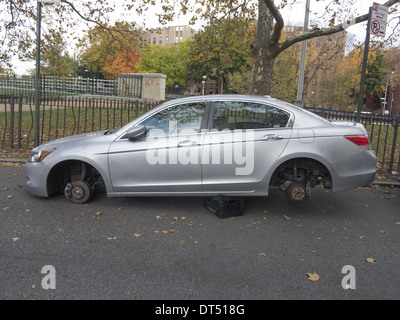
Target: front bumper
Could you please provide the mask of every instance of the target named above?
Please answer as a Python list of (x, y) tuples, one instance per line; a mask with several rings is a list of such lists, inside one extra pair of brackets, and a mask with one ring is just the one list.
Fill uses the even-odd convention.
[(48, 170), (47, 166), (43, 163), (31, 163), (27, 162), (25, 166), (25, 173), (26, 179), (25, 188), (31, 195), (43, 197), (49, 197), (47, 190), (47, 182)]

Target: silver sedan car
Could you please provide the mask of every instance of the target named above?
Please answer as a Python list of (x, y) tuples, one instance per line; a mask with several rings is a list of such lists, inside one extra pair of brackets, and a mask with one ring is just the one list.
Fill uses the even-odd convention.
[(108, 197), (132, 196), (267, 196), (271, 188), (278, 188), (285, 192), (291, 202), (301, 202), (308, 198), (312, 187), (320, 185), (335, 192), (372, 184), (376, 173), (376, 158), (371, 148), (365, 128), (359, 123), (331, 122), (288, 103), (268, 97), (228, 95), (214, 95), (193, 97), (169, 101), (138, 118), (120, 129), (78, 135), (51, 141), (32, 150), (26, 165), (27, 189), (32, 195), (46, 197), (61, 192), (73, 203), (86, 203), (97, 188), (104, 187)]

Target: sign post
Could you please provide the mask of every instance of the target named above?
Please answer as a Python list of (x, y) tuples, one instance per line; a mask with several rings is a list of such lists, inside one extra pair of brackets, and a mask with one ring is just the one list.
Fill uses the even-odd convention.
[(363, 105), (364, 99), (363, 100), (366, 74), (366, 69), (367, 65), (369, 48), (370, 34), (381, 37), (385, 37), (386, 31), (386, 27), (388, 12), (388, 7), (373, 2), (373, 6), (369, 8), (368, 22), (367, 27), (367, 32), (366, 36), (364, 53), (361, 78), (360, 91), (359, 101), (358, 103), (357, 122), (360, 122), (361, 118), (361, 110)]

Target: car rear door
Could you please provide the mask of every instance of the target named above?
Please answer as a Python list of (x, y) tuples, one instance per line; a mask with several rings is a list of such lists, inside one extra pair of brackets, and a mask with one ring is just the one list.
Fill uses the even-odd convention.
[(291, 124), (293, 115), (283, 109), (262, 103), (257, 103), (249, 101), (236, 101), (222, 100), (213, 102), (210, 113), (209, 125), (211, 129), (204, 138), (202, 155), (203, 191), (227, 192), (244, 191), (250, 192), (256, 189), (268, 171), (278, 158), (285, 148), (292, 134)]

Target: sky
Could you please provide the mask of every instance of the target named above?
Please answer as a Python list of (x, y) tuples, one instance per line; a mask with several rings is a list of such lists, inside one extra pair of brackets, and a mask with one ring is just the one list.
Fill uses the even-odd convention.
[[(292, 25), (303, 26), (304, 22), (306, 2), (308, 0), (288, 0), (289, 5), (280, 11), (284, 19), (285, 25)], [(387, 0), (349, 0), (344, 1), (344, 5), (352, 15), (356, 16), (367, 13), (370, 6), (375, 2), (382, 4)], [(310, 24), (320, 24), (325, 13), (325, 7), (332, 0), (310, 0)], [(129, 19), (134, 19), (140, 25), (145, 23), (147, 27), (158, 27), (159, 25), (154, 10), (141, 17), (136, 17), (129, 14), (122, 18)], [(365, 39), (366, 29), (366, 23), (349, 27), (346, 31), (348, 32), (348, 40), (352, 37), (361, 42)], [(14, 58), (13, 63), (13, 68), (16, 74), (21, 75), (27, 72), (28, 69), (32, 69), (35, 67), (34, 62), (21, 62)], [(190, 16), (184, 16), (167, 25), (171, 26), (182, 25), (187, 25), (190, 19)], [(115, 16), (116, 20), (120, 19), (124, 11), (117, 6)], [(193, 27), (200, 30), (201, 27), (201, 21)], [(275, 3), (279, 4), (281, 0), (276, 0)], [(116, 1), (118, 5), (123, 1)], [(82, 1), (90, 1), (88, 0), (79, 0)]]

